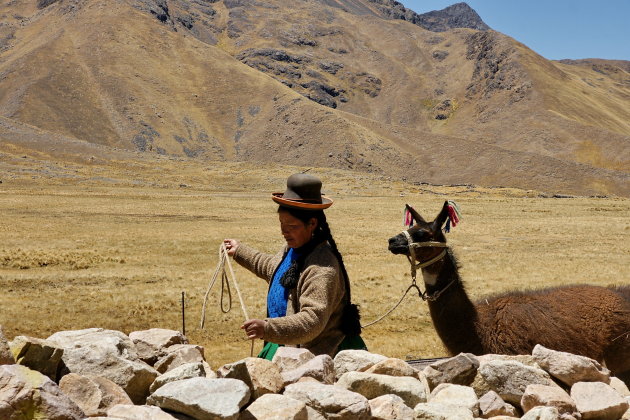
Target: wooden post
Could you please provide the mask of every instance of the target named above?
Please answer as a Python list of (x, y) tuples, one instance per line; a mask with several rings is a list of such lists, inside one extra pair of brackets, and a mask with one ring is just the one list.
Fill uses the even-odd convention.
[(185, 337), (186, 334), (185, 319), (185, 293), (183, 290), (181, 293), (181, 301), (182, 321), (182, 333)]

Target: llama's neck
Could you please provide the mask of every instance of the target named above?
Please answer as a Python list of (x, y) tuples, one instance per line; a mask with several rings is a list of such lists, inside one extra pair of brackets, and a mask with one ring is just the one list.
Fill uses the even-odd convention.
[(458, 272), (456, 262), (449, 248), (446, 256), (440, 261), (423, 269), (422, 273), (427, 293), (433, 295), (442, 291), (438, 299), (428, 303), (432, 319), (437, 332), (446, 347), (451, 354), (457, 354), (461, 352), (467, 352), (475, 354), (481, 354), (482, 346), (476, 330), (477, 312), (472, 302), (467, 295)]

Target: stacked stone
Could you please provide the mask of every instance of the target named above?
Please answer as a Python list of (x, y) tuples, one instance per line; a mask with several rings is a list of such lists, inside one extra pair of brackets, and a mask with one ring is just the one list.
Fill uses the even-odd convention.
[(607, 420), (630, 419), (630, 392), (625, 384), (594, 360), (537, 346), (531, 355), (518, 356), (462, 354), (435, 362), (422, 370), (415, 369), (405, 361), (359, 350), (342, 351), (334, 357), (314, 355), (305, 349), (281, 347), (272, 361), (249, 357), (220, 367), (215, 372), (206, 361), (203, 347), (190, 344), (178, 331), (158, 329), (134, 332), (127, 336), (119, 331), (94, 329), (58, 332), (44, 340), (21, 336), (8, 343), (0, 328), (0, 419), (33, 419), (68, 420), (85, 418), (134, 420), (281, 419), (490, 419), (566, 420), (595, 419)]

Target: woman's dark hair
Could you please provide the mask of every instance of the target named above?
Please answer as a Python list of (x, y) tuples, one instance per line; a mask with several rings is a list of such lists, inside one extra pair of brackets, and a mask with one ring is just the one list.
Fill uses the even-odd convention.
[(330, 228), (323, 210), (304, 210), (279, 206), (278, 212), (285, 211), (305, 224), (305, 225), (314, 217), (317, 221), (317, 226), (312, 240), (304, 246), (304, 251), (294, 263), (287, 271), (281, 280), (281, 284), (287, 288), (294, 288), (297, 284), (299, 275), (304, 267), (304, 262), (307, 256), (314, 247), (322, 242), (327, 241), (330, 245), (332, 251), (339, 263), (346, 287), (347, 295), (347, 300), (341, 327), (342, 331), (347, 335), (360, 335), (360, 317), (358, 307), (351, 303), (351, 295), (349, 277), (342, 256), (332, 235)]
[(285, 211), (294, 217), (306, 224), (314, 217), (317, 221), (317, 227), (310, 245), (314, 246), (324, 241), (328, 241), (334, 254), (339, 262), (344, 278), (349, 279), (342, 256), (333, 237), (324, 212), (323, 210), (303, 210), (279, 206), (278, 212)]

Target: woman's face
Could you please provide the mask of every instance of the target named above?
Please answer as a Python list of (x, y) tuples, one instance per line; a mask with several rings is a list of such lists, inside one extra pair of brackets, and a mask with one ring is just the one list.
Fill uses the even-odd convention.
[(302, 222), (300, 219), (296, 218), (286, 211), (280, 210), (278, 213), (280, 222), (281, 232), (289, 247), (292, 248), (299, 248), (310, 241), (317, 226), (317, 218), (312, 218), (306, 223)]

